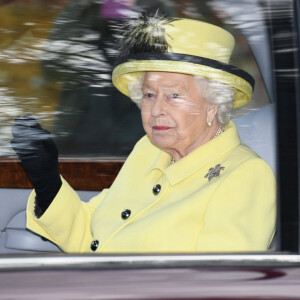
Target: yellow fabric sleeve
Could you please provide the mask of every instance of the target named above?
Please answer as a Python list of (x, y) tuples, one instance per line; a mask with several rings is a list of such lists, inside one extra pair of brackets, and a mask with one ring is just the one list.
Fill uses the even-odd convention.
[(33, 190), (29, 198), (27, 206), (27, 214), (26, 227), (30, 230), (46, 238), (54, 243), (65, 252), (86, 252), (90, 249), (85, 248), (91, 244), (88, 241), (92, 240), (91, 223), (91, 218), (96, 206), (102, 201), (109, 189), (104, 190), (98, 195), (94, 197), (88, 203), (82, 202), (77, 194), (63, 178), (62, 179), (63, 183), (58, 193), (51, 204), (43, 215), (38, 219), (35, 215), (34, 211), (35, 201), (35, 191)]

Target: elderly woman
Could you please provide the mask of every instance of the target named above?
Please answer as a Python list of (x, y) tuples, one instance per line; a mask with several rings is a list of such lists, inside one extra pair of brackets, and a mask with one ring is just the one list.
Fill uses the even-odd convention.
[[(131, 20), (125, 30), (121, 52), (113, 72), (113, 84), (122, 92), (127, 95), (140, 106), (143, 124), (146, 134), (136, 145), (110, 189), (105, 190), (87, 203), (82, 202), (75, 192), (59, 174), (56, 149), (48, 133), (31, 117), (17, 118), (13, 131), (14, 138), (12, 142), (35, 188), (30, 197), (27, 210), (27, 227), (58, 245), (64, 252), (78, 252), (117, 253), (233, 251), (259, 251), (267, 249), (275, 231), (275, 203), (276, 185), (274, 176), (269, 166), (250, 149), (241, 143), (235, 124), (229, 120), (230, 109), (244, 105), (250, 101), (254, 82), (251, 76), (228, 63), (234, 44), (234, 39), (228, 32), (216, 26), (198, 21), (185, 19), (166, 19), (142, 15), (139, 19)], [(24, 151), (24, 141), (28, 141), (28, 147)]]

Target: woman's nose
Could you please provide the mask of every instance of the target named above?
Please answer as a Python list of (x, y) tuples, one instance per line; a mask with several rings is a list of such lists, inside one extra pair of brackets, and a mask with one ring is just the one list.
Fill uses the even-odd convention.
[(157, 97), (154, 102), (152, 108), (152, 116), (154, 117), (158, 117), (162, 115), (166, 114), (166, 105), (163, 94), (158, 94)]

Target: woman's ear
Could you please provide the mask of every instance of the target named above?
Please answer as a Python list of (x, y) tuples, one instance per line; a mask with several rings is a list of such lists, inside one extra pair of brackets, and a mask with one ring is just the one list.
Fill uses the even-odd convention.
[(207, 122), (212, 122), (214, 119), (217, 113), (218, 109), (218, 105), (212, 104), (208, 104), (207, 109)]

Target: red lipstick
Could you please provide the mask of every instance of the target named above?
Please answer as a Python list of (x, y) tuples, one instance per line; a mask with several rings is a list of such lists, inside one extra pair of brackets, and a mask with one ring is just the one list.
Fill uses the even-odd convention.
[(167, 130), (171, 128), (172, 127), (164, 126), (153, 126), (152, 128), (156, 130)]

